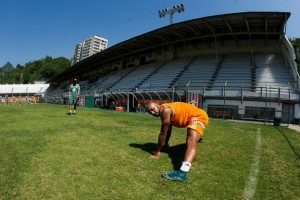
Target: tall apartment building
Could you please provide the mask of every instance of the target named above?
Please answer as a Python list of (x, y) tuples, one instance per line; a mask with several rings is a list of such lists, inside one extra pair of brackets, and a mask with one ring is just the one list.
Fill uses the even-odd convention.
[(73, 65), (88, 57), (101, 51), (106, 49), (108, 45), (108, 40), (95, 35), (90, 38), (87, 39), (76, 45), (75, 50), (75, 52), (72, 61), (72, 65)]

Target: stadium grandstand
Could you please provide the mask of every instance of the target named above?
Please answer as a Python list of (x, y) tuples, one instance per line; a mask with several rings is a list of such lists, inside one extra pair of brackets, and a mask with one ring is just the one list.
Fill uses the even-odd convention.
[[(290, 12), (244, 12), (205, 17), (173, 24), (139, 35), (115, 45), (78, 63), (49, 80), (50, 87), (45, 92), (45, 102), (66, 102), (66, 92), (72, 78), (77, 77), (81, 86), (81, 104), (90, 107), (110, 108), (112, 101), (128, 111), (142, 110), (145, 101), (154, 100), (163, 102), (172, 101), (181, 101), (192, 102), (207, 111), (210, 117), (256, 120), (272, 122), (295, 123), (300, 120), (299, 93), (299, 78), (294, 50), (285, 34), (287, 22), (290, 16)], [(88, 100), (93, 102), (88, 104)]]

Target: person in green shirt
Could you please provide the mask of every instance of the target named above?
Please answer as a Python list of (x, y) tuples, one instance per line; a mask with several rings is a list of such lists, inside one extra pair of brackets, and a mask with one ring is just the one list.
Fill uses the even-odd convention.
[[(73, 84), (70, 85), (69, 90), (69, 106), (70, 108), (69, 115), (74, 114), (74, 115), (76, 114), (76, 110), (77, 102), (80, 96), (80, 86), (77, 82), (77, 78), (73, 79)], [(73, 113), (72, 110), (72, 106), (73, 108)]]

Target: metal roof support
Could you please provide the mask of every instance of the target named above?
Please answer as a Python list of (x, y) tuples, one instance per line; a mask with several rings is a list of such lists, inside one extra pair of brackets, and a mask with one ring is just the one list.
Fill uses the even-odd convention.
[[(244, 18), (244, 20), (246, 24), (247, 28), (250, 41), (252, 41), (252, 37), (250, 28), (247, 18)], [(253, 44), (252, 45), (253, 47)]]
[(187, 26), (188, 29), (192, 31), (195, 35), (199, 37), (199, 33), (192, 27), (191, 26)]
[(174, 98), (175, 94), (175, 87), (173, 85), (172, 90), (172, 100), (174, 103), (175, 96)]
[(183, 38), (185, 37), (178, 33), (180, 31), (176, 31), (174, 28), (173, 31), (174, 29), (174, 34), (178, 36), (182, 39), (185, 39)]
[(143, 101), (144, 100), (146, 99), (144, 97), (141, 93), (137, 92), (135, 93), (138, 94), (142, 97)]
[(145, 92), (151, 99), (152, 100), (153, 100), (152, 96), (147, 92)]
[[(108, 97), (106, 96), (112, 96), (110, 95), (106, 93), (107, 94), (102, 95), (106, 97), (106, 102), (105, 106), (109, 106), (107, 105), (108, 101)], [(113, 96), (112, 98), (114, 99)], [(103, 99), (104, 101), (104, 98)], [(103, 106), (103, 103), (102, 104)]]
[(163, 91), (167, 96), (170, 101), (171, 99), (171, 98), (168, 94), (167, 92)]
[(165, 38), (160, 35), (155, 36), (167, 42), (169, 42), (169, 40)]
[(267, 44), (268, 36), (267, 38), (268, 34), (268, 17), (266, 17), (265, 20), (265, 40)]
[(215, 44), (215, 49), (216, 57), (216, 61), (218, 61), (218, 55), (217, 42), (216, 36), (214, 37), (215, 41), (214, 40)]
[(183, 40), (183, 46), (184, 44), (183, 50), (184, 48), (184, 54), (183, 52), (184, 56), (184, 66), (186, 62), (186, 42), (187, 41)]
[(129, 112), (129, 99), (130, 101), (129, 97), (130, 99), (129, 95), (130, 96), (128, 92), (127, 95), (127, 110), (125, 111)]
[(237, 44), (237, 39), (235, 35), (233, 34), (233, 30), (231, 26), (227, 20), (225, 18), (224, 21), (230, 31), (232, 35), (232, 36), (236, 42)]
[(107, 99), (107, 96), (108, 96), (114, 99), (115, 100), (114, 96), (111, 95), (107, 93), (105, 94), (104, 94), (106, 97)]
[[(117, 99), (119, 99), (118, 95), (114, 94), (113, 94), (110, 95), (114, 97), (114, 95), (118, 98)], [(115, 99), (117, 98), (113, 98)]]
[(155, 91), (153, 91), (154, 94), (155, 92), (158, 96), (161, 101), (161, 98), (159, 94)]
[(125, 94), (126, 96), (126, 93), (120, 92), (121, 93), (117, 93), (122, 96), (123, 99), (126, 99), (126, 97), (121, 94)]
[[(130, 94), (134, 95), (133, 96), (133, 99), (134, 97), (137, 101), (138, 99), (134, 93), (132, 92), (128, 92), (127, 95), (127, 110), (125, 111), (129, 112), (130, 100)], [(132, 101), (133, 103), (133, 107), (134, 105), (134, 101)]]
[(215, 29), (209, 24), (207, 22), (201, 21), (201, 22), (205, 24), (214, 35), (216, 35)]
[(121, 99), (125, 99), (127, 98), (122, 95), (123, 94), (127, 94), (123, 92), (120, 92), (116, 93), (111, 93), (117, 96), (119, 100), (120, 98), (118, 95), (120, 95), (122, 98)]
[(138, 100), (138, 99), (134, 93), (133, 92), (129, 92), (128, 94), (132, 94), (135, 99)]

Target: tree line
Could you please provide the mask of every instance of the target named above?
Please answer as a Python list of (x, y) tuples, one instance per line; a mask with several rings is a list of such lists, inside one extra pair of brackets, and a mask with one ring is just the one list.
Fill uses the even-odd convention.
[(297, 64), (298, 68), (298, 74), (300, 71), (300, 38), (291, 38), (289, 39), (295, 51), (296, 56), (296, 60), (295, 60)]
[(71, 66), (71, 61), (63, 57), (53, 58), (47, 55), (45, 58), (31, 62), (26, 63), (25, 66), (19, 64), (14, 68), (9, 62), (3, 66), (0, 70), (0, 84), (27, 84), (31, 83), (32, 84), (36, 81), (41, 81), (46, 82), (58, 74), (65, 70)]

